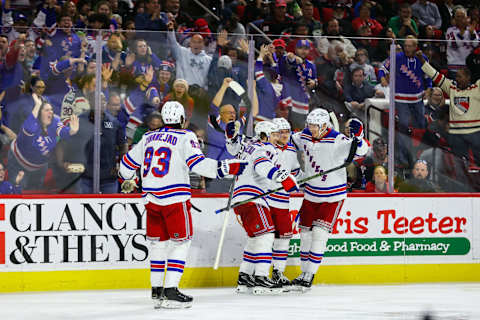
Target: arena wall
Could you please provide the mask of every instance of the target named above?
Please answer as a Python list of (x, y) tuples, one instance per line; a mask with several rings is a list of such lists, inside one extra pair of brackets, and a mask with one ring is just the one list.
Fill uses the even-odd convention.
[[(145, 211), (140, 196), (87, 195), (83, 196), (12, 196), (0, 198), (0, 292), (60, 290), (138, 288), (149, 288), (148, 245), (145, 236)], [(316, 278), (316, 283), (337, 284), (360, 284), (480, 281), (480, 197), (476, 194), (397, 194), (385, 196), (350, 194), (342, 210)], [(202, 213), (193, 211), (194, 236), (181, 286), (194, 287), (234, 286), (246, 237), (235, 215), (231, 213), (220, 269), (216, 271), (212, 269), (223, 219), (223, 214), (216, 215), (213, 211), (226, 205), (226, 195), (193, 195), (192, 202)], [(291, 242), (286, 276), (295, 277), (299, 272), (299, 236), (297, 228)], [(291, 213), (298, 224), (298, 210), (303, 199), (299, 196), (292, 201)]]

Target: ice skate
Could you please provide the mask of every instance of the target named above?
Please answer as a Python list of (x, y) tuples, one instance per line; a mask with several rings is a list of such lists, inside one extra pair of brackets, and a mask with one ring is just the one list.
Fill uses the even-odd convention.
[(304, 293), (305, 293), (311, 290), (311, 287), (313, 283), (314, 277), (316, 275), (309, 273), (305, 273), (305, 274), (302, 281), (301, 280), (300, 285), (299, 287), (301, 292)]
[(281, 285), (283, 293), (284, 292), (288, 292), (292, 290), (292, 282), (280, 271), (276, 269), (273, 269), (272, 274), (272, 281), (276, 282), (276, 283)]
[(161, 308), (161, 304), (163, 299), (163, 287), (152, 287), (151, 296), (154, 303), (154, 308), (156, 309)]
[(283, 291), (281, 285), (273, 281), (269, 278), (265, 276), (255, 276), (255, 286), (254, 286), (252, 291), (254, 295), (260, 295), (279, 294)]
[(171, 288), (165, 288), (163, 291), (163, 298), (161, 304), (162, 308), (170, 309), (174, 309), (191, 308), (193, 301), (193, 297), (186, 295), (179, 291), (178, 287), (173, 287)]
[(305, 275), (305, 274), (303, 271), (299, 276), (291, 281), (291, 287), (292, 291), (302, 291), (302, 285), (303, 279)]
[(255, 281), (252, 275), (250, 275), (246, 273), (240, 272), (239, 275), (237, 283), (236, 293), (242, 294), (247, 293), (249, 293), (255, 285)]

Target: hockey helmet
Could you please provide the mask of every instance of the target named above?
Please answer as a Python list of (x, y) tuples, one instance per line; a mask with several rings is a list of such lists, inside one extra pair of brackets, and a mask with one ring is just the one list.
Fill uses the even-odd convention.
[(330, 120), (330, 116), (327, 110), (321, 108), (317, 108), (313, 110), (307, 115), (306, 123), (309, 124), (318, 125), (321, 129), (325, 123), (327, 126), (329, 126)]
[(185, 114), (184, 107), (179, 102), (175, 101), (167, 101), (163, 106), (161, 112), (162, 119), (164, 124), (183, 124), (185, 120)]
[(275, 118), (271, 121), (278, 126), (278, 130), (291, 130), (291, 127), (289, 122), (284, 118)]
[(278, 132), (279, 130), (278, 126), (272, 122), (268, 121), (262, 121), (258, 123), (257, 123), (254, 130), (255, 132), (256, 137), (261, 138), (261, 133), (265, 134), (267, 138), (269, 138), (272, 132)]

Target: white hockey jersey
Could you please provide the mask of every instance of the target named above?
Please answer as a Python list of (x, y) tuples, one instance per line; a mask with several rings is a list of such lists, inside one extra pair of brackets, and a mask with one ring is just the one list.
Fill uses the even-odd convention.
[[(292, 139), (297, 149), (304, 152), (304, 173), (306, 178), (340, 165), (344, 163), (349, 154), (352, 140), (344, 135), (332, 129), (328, 129), (328, 133), (322, 139), (313, 139), (311, 135), (301, 132), (294, 134)], [(336, 202), (346, 198), (347, 188), (346, 184), (347, 180), (346, 168), (341, 169), (308, 181), (305, 185), (305, 194), (304, 199), (309, 201), (318, 203), (325, 202)], [(368, 150), (368, 144), (364, 139), (356, 152), (356, 156), (362, 156), (366, 154)]]
[(169, 128), (165, 127), (154, 131), (145, 133), (140, 142), (133, 147), (121, 160), (119, 175), (124, 179), (133, 179), (136, 175), (136, 170), (140, 169), (143, 196), (146, 203), (151, 202), (161, 205), (167, 205), (186, 201), (190, 199), (191, 195), (189, 172), (192, 171), (200, 175), (211, 178), (217, 178), (218, 163), (216, 160), (205, 158), (200, 148), (197, 138), (194, 133), (188, 130)]
[(475, 48), (479, 45), (479, 37), (477, 33), (471, 34), (469, 30), (465, 30), (463, 35), (460, 34), (460, 30), (455, 26), (454, 26), (447, 29), (446, 33), (447, 47), (447, 61), (449, 68), (452, 68), (465, 66), (467, 57), (472, 51)]
[[(292, 144), (288, 144), (282, 147), (275, 146), (278, 156), (276, 165), (282, 169), (288, 170), (298, 180), (301, 172), (300, 169), (300, 165), (297, 158), (297, 151)], [(290, 194), (283, 190), (281, 191), (270, 194), (267, 198), (269, 206), (280, 209), (289, 209), (289, 204)], [(276, 183), (272, 188), (276, 189), (282, 187), (281, 183)]]
[[(276, 167), (277, 157), (277, 153), (275, 147), (270, 143), (257, 141), (247, 142), (243, 142), (239, 140), (236, 144), (228, 143), (226, 144), (228, 152), (240, 159), (248, 161), (248, 164), (243, 173), (237, 178), (232, 199), (232, 203), (240, 202), (261, 194), (267, 192), (272, 189), (274, 184), (272, 180), (275, 173), (279, 169)], [(252, 201), (260, 205), (269, 206), (266, 197)]]

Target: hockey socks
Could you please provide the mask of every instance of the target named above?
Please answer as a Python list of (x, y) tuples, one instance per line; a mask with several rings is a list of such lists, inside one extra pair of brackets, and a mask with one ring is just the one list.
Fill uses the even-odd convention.
[(329, 232), (322, 228), (314, 226), (312, 232), (312, 237), (311, 246), (308, 257), (307, 267), (305, 271), (314, 275), (315, 275), (321, 262), (322, 262), (323, 256), (326, 249), (328, 239), (330, 235)]
[(305, 229), (301, 229), (300, 236), (301, 240), (300, 249), (301, 269), (302, 273), (304, 273), (308, 271), (308, 269), (309, 255), (312, 243), (312, 231)]
[(158, 241), (154, 240), (150, 242), (150, 266), (151, 270), (150, 274), (151, 286), (154, 287), (163, 287), (164, 281), (165, 270), (167, 251), (167, 247), (168, 241)]
[(280, 238), (276, 238), (274, 239), (273, 248), (273, 268), (283, 273), (285, 270), (288, 254), (290, 239)]
[(170, 247), (169, 252), (167, 258), (167, 268), (165, 278), (165, 283), (164, 288), (170, 288), (177, 287), (183, 274), (186, 259), (191, 242), (190, 239), (186, 241), (170, 241)]
[(268, 233), (255, 237), (250, 237), (248, 238), (244, 253), (244, 257), (240, 267), (240, 272), (246, 273), (251, 275), (254, 274), (260, 276), (268, 276), (271, 263), (272, 259), (272, 248), (274, 237), (274, 233)]

